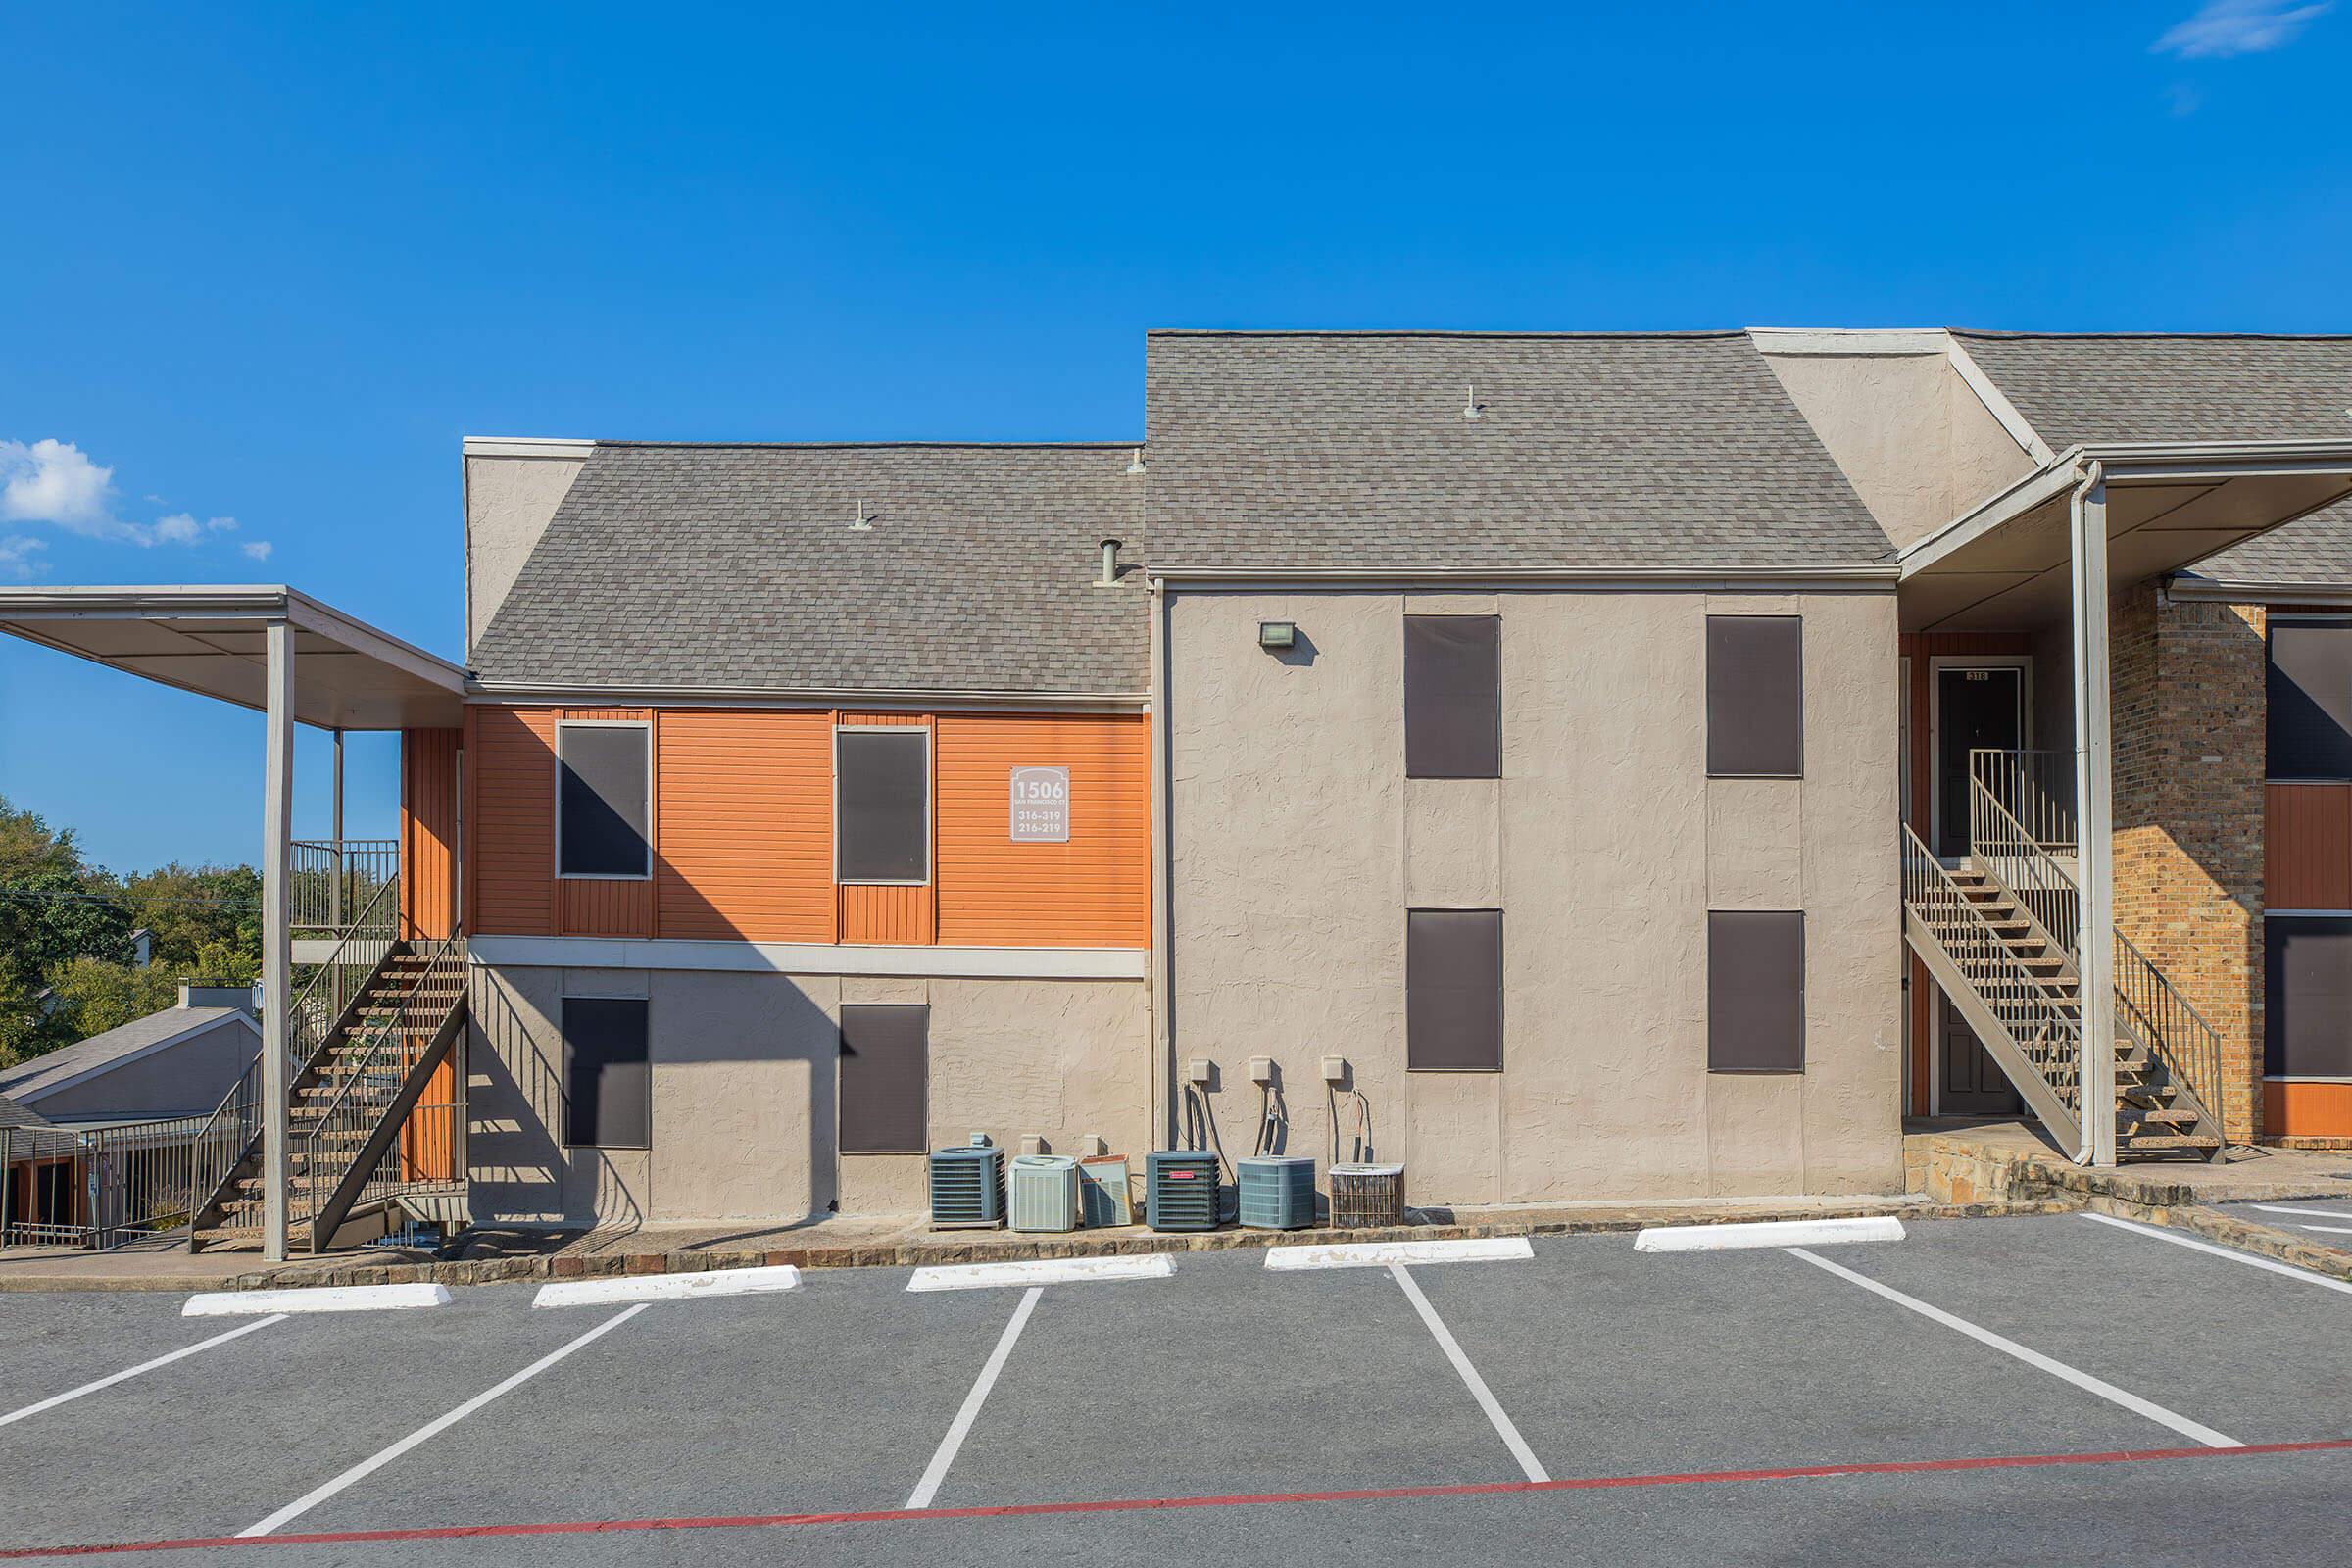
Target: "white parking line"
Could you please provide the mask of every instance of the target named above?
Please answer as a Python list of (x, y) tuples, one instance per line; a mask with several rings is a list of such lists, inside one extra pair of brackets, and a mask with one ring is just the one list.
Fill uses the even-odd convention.
[(361, 1287), (325, 1287), (207, 1293), (191, 1296), (183, 1306), (182, 1316), (348, 1312), (425, 1308), (449, 1305), (453, 1298), (447, 1286), (435, 1283), (411, 1283)]
[(1919, 1314), (2213, 1448), (2238, 1448), (2246, 1445), (2098, 1378), (1820, 1256), (1801, 1248), (1788, 1248), (1790, 1254)]
[(2296, 1227), (2307, 1231), (2319, 1233), (2352, 1235), (2352, 1227), (2312, 1225), (2304, 1224)]
[(1026, 1260), (959, 1265), (929, 1266), (915, 1269), (906, 1288), (912, 1292), (1090, 1282), (1166, 1277), (1173, 1273), (1173, 1263), (1166, 1253), (1128, 1256)]
[(2263, 1212), (2338, 1219), (2352, 1218), (2352, 1214), (2339, 1210), (2327, 1210), (2294, 1206), (2256, 1203), (2249, 1206)]
[(6, 1426), (196, 1354), (204, 1350), (284, 1320), (282, 1314), (260, 1319), (24, 1407), (0, 1415), (0, 1427)]
[(1028, 1287), (999, 1341), (904, 1507), (909, 1510), (928, 1509), (1010, 1354), (1043, 1291), (1042, 1285)]
[(1413, 1241), (1352, 1244), (1279, 1246), (1266, 1251), (1264, 1268), (1278, 1271), (1522, 1259), (1532, 1258), (1532, 1246), (1526, 1237)]
[(648, 1308), (653, 1303), (645, 1302), (628, 1307), (375, 1454), (350, 1468), (291, 1503), (238, 1533), (243, 1538), (267, 1536), (443, 1432)]
[(2290, 1278), (2317, 1285), (2352, 1296), (2352, 1284), (2289, 1265), (2238, 1251), (2163, 1229), (2099, 1213), (2085, 1213), (2082, 1217)]
[(1485, 1413), (1530, 1482), (1546, 1482), (1550, 1478), (1404, 1265), (1393, 1262), (1388, 1267)]
[(801, 1288), (802, 1276), (796, 1265), (557, 1282), (543, 1286), (532, 1300), (534, 1308), (695, 1298), (791, 1291)]
[(1644, 1229), (1636, 1237), (1636, 1250), (1651, 1252), (1695, 1251), (1903, 1240), (1906, 1234), (1899, 1220), (1891, 1215), (1862, 1217), (1691, 1225)]

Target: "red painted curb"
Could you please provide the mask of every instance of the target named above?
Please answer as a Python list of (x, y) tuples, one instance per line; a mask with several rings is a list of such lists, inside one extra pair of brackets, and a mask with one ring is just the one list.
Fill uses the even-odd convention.
[(2245, 1457), (2352, 1450), (2352, 1439), (2244, 1446), (2236, 1448), (2189, 1447), (1996, 1456), (1431, 1486), (996, 1505), (942, 1509), (896, 1509), (810, 1513), (420, 1527), (254, 1537), (221, 1537), (0, 1549), (0, 1561), (195, 1549), (384, 1543), (691, 1530), (753, 1529), (920, 1521), (948, 1521), (1223, 1507), (1476, 1496), (1864, 1476), (1914, 1474)]

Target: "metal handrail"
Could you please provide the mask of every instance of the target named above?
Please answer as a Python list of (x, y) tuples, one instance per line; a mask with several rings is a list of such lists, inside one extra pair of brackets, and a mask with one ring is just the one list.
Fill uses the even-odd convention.
[[(1980, 865), (2007, 892), (2039, 927), (2039, 934), (2076, 965), (2080, 945), (2080, 899), (2077, 884), (2042, 842), (1989, 790), (1982, 776), (1971, 776), (1969, 809), (1969, 847)], [(1975, 753), (1973, 760), (1999, 754)]]
[(292, 1152), (305, 1199), (299, 1211), (304, 1218), (315, 1218), (354, 1165), (354, 1157), (340, 1156), (333, 1146), (345, 1141), (363, 1142), (377, 1129), (399, 1096), (401, 1087), (464, 992), (465, 951), (463, 942), (452, 939), (427, 949), (427, 962), (402, 993), (389, 1017), (370, 1027), (357, 1059), (323, 1111), (299, 1133)]
[[(2223, 1050), (2220, 1035), (2121, 930), (2114, 932), (2116, 1006), (2119, 1023), (2156, 1056), (2175, 1083), (2188, 1092), (2217, 1126)], [(2080, 893), (2074, 877), (1991, 793), (1980, 777), (1972, 778), (1971, 842), (1976, 860), (2062, 949), (2080, 973)], [(1974, 753), (1974, 760), (2002, 754)]]
[(1914, 830), (1902, 828), (1903, 904), (1928, 926), (1982, 1002), (2049, 1090), (2071, 1110), (2079, 1110), (2082, 1057), (2080, 1021), (2072, 1001), (2052, 980), (2028, 967)]
[(189, 1166), (198, 1156), (198, 1143), (210, 1118), (200, 1115), (144, 1121), (84, 1130), (47, 1127), (0, 1128), (0, 1181), (22, 1156), (68, 1166), (73, 1184), (68, 1212), (62, 1215), (10, 1213), (8, 1204), (0, 1200), (0, 1245), (69, 1246), (107, 1250), (174, 1230), (188, 1222)]
[(348, 915), (367, 906), (380, 888), (397, 884), (399, 873), (399, 841), (395, 839), (292, 841), (289, 858), (289, 922), (298, 929), (345, 930)]
[[(330, 1043), (349, 1002), (385, 960), (396, 942), (396, 883), (380, 885), (327, 959), (311, 976), (288, 1008), (287, 1049), (289, 1090), (296, 1086)], [(192, 1222), (226, 1185), (262, 1134), (265, 1111), (263, 1053), (270, 1049), (267, 1040), (195, 1136), (189, 1171), (188, 1212)]]
[(1968, 754), (1972, 786), (1981, 787), (2011, 815), (2031, 842), (2052, 852), (2072, 852), (2078, 840), (2074, 805), (2074, 754), (2069, 751), (1975, 749)]

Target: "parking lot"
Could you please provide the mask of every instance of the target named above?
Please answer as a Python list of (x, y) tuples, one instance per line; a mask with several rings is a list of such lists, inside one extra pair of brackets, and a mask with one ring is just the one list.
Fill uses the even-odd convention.
[(1631, 1235), (1538, 1239), (1523, 1258), (1275, 1270), (1262, 1250), (1182, 1255), (1159, 1277), (911, 1291), (907, 1269), (810, 1273), (787, 1293), (535, 1309), (531, 1287), (477, 1288), (435, 1309), (270, 1318), (182, 1316), (178, 1296), (0, 1295), (9, 1374), (0, 1403), (0, 1545), (24, 1549), (188, 1541), (159, 1560), (399, 1564), (506, 1561), (1093, 1562), (1143, 1551), (1243, 1560), (1701, 1561), (2044, 1559), (2068, 1553), (2180, 1562), (2304, 1560), (2331, 1554), (2352, 1502), (2352, 1287), (2113, 1221), (2056, 1216), (1914, 1224), (1903, 1241), (1680, 1253), (1639, 1251)]
[(2268, 1201), (2247, 1201), (2222, 1205), (2244, 1219), (2301, 1235), (2328, 1246), (2352, 1249), (2352, 1199), (2322, 1199)]

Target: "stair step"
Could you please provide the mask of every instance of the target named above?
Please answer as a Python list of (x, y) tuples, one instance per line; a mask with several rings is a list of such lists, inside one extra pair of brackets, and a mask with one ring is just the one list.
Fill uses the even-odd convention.
[(2135, 1134), (2120, 1141), (2122, 1147), (2133, 1152), (2191, 1150), (2210, 1152), (2224, 1147), (2222, 1139), (2209, 1135), (2163, 1135)]

